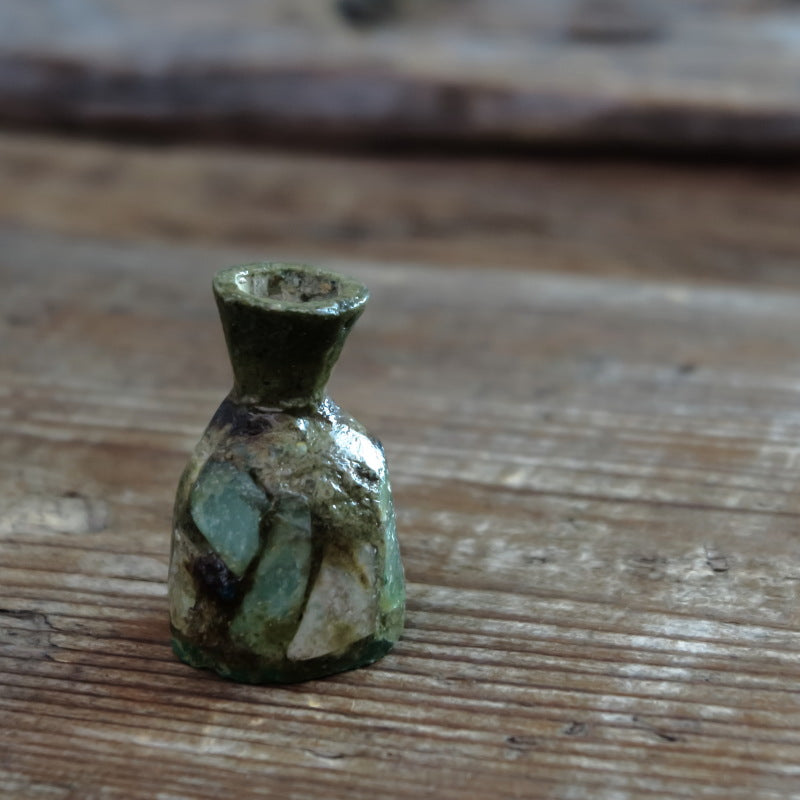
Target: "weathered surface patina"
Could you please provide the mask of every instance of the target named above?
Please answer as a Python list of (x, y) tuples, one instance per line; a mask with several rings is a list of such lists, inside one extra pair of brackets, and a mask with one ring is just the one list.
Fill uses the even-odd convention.
[(176, 497), (169, 582), (170, 610), (174, 650), (187, 664), (213, 669), (225, 677), (248, 682), (289, 682), (309, 679), (370, 663), (386, 653), (400, 636), (404, 617), (405, 591), (386, 463), (380, 443), (325, 395), (325, 385), (347, 335), (368, 301), (366, 287), (342, 276), (300, 265), (256, 264), (219, 271), (213, 282), (234, 373), (234, 388), (213, 417), (182, 475)]

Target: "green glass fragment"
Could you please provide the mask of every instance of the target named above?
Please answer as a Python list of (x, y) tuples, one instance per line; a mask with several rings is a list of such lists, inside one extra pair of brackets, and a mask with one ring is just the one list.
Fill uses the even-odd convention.
[(381, 497), (380, 501), (381, 513), (385, 525), (384, 542), (385, 542), (383, 588), (380, 600), (380, 608), (382, 612), (386, 613), (399, 606), (403, 608), (405, 601), (405, 588), (404, 575), (396, 532), (396, 523), (391, 492), (388, 479), (385, 479), (381, 488)]
[(231, 624), (230, 631), (233, 640), (261, 655), (270, 655), (285, 651), (285, 640), (294, 630), (303, 606), (310, 569), (312, 551), (310, 509), (304, 497), (287, 496), (276, 499), (271, 524), (266, 534), (267, 544), (255, 571), (252, 587), (244, 598), (238, 613)]
[(262, 489), (256, 485), (250, 476), (227, 462), (209, 461), (203, 468), (190, 493), (190, 511), (194, 523), (226, 565), (235, 575), (241, 576), (257, 552), (259, 545), (259, 531), (261, 515), (269, 506), (269, 501)]

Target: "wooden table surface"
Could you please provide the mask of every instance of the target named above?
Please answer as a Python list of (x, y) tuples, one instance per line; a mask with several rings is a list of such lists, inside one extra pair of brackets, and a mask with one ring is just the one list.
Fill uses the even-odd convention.
[[(458, 162), (444, 168), (425, 205), (411, 189), (420, 164), (375, 167), (294, 156), (168, 152), (3, 138), (0, 149), (0, 432), (0, 796), (12, 798), (411, 798), (800, 798), (800, 299), (794, 272), (797, 177), (727, 169), (705, 174), (655, 167), (485, 164), (468, 180)], [(208, 280), (219, 266), (265, 255), (308, 257), (366, 280), (374, 297), (346, 348), (330, 386), (337, 401), (381, 436), (390, 462), (409, 589), (407, 630), (395, 651), (374, 666), (321, 681), (285, 687), (240, 686), (181, 665), (170, 652), (165, 587), (172, 501), (179, 471), (231, 379)], [(280, 198), (302, 205), (287, 176), (330, 177), (291, 232), (281, 231)], [(508, 219), (508, 251), (499, 233), (481, 247), (463, 226), (446, 227), (466, 209), (477, 227)], [(182, 217), (180, 199), (197, 210), (213, 197), (186, 187), (228, 187), (232, 203)], [(402, 238), (379, 221), (438, 223)], [(337, 238), (324, 224), (329, 220), (359, 222), (361, 234)], [(168, 211), (196, 226), (156, 229)], [(260, 235), (236, 235), (237, 208), (250, 228)], [(395, 198), (373, 207), (372, 192)], [(383, 193), (375, 184), (407, 188)]]

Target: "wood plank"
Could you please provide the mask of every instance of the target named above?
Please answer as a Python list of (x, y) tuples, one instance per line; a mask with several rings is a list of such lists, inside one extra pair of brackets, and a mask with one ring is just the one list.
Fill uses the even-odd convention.
[(800, 392), (800, 321), (795, 293), (508, 271), (328, 260), (368, 281), (374, 296), (333, 377), (333, 396), (382, 437), (390, 460), (409, 585), (409, 626), (397, 649), (374, 667), (295, 687), (253, 687), (228, 683), (180, 664), (169, 652), (165, 584), (172, 496), (183, 461), (230, 380), (208, 284), (212, 270), (241, 253), (37, 238), (1, 234), (0, 341), (0, 789), (13, 798), (329, 797), (558, 798), (792, 798), (800, 755), (798, 680)]
[(434, 141), (484, 145), (706, 149), (763, 154), (797, 153), (800, 142), (800, 90), (795, 79), (800, 66), (797, 30), (800, 12), (790, 0), (674, 0), (670, 4), (641, 0), (467, 0), (459, 2), (383, 1), (397, 11), (378, 25), (354, 28), (336, 12), (337, 3), (308, 0), (280, 0), (267, 4), (253, 0), (188, 0), (54, 4), (6, 0), (0, 12), (0, 121), (196, 138), (201, 136), (253, 141), (285, 139), (315, 143), (397, 144)]
[[(534, 159), (509, 162), (490, 158), (393, 158), (304, 155), (279, 151), (235, 153), (217, 148), (124, 146), (0, 134), (0, 225), (20, 230), (20, 247), (30, 248), (37, 237), (42, 239), (42, 259), (57, 254), (58, 234), (95, 237), (96, 258), (85, 247), (81, 258), (102, 260), (102, 240), (115, 239), (138, 243), (130, 257), (147, 252), (139, 243), (158, 240), (193, 246), (194, 256), (210, 266), (202, 248), (221, 245), (235, 252), (234, 261), (276, 257), (400, 260), (428, 263), (652, 278), (671, 280), (787, 286), (800, 286), (800, 236), (800, 170), (786, 167), (707, 166), (595, 160), (561, 161)], [(5, 241), (9, 259), (13, 261), (12, 238), (8, 230)]]

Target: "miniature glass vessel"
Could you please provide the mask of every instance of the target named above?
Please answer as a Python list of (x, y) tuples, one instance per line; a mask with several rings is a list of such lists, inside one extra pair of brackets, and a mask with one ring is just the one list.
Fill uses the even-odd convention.
[(169, 579), (169, 596), (173, 649), (182, 660), (232, 679), (249, 682), (291, 682), (315, 678), (370, 663), (385, 654), (400, 636), (404, 620), (405, 588), (386, 464), (381, 444), (325, 394), (325, 386), (347, 336), (369, 298), (366, 288), (355, 280), (307, 266), (269, 263), (234, 267), (220, 271), (212, 281), (234, 373), (234, 388), (217, 410), (188, 463), (176, 493)]

